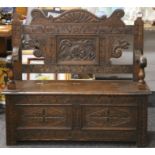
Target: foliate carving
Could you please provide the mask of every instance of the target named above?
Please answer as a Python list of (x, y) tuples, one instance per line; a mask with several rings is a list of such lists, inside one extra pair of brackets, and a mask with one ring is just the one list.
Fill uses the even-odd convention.
[(40, 25), (32, 25), (30, 26), (24, 25), (23, 30), (24, 33), (27, 34), (34, 34), (34, 33), (42, 35), (53, 34), (100, 34), (101, 36), (107, 34), (129, 34), (133, 33), (133, 28), (130, 26), (122, 27), (118, 27), (114, 28), (106, 27), (100, 23), (89, 23), (91, 24), (85, 23), (75, 23), (77, 24), (71, 23), (53, 23), (50, 25), (44, 25), (46, 26)]
[(94, 61), (96, 57), (96, 53), (95, 40), (93, 39), (62, 39), (59, 44), (58, 51), (58, 60), (61, 61), (82, 61), (80, 60), (85, 61)]
[(124, 15), (124, 11), (120, 9), (115, 10), (112, 15), (108, 18), (105, 16), (103, 16), (100, 18), (89, 12), (85, 10), (79, 9), (70, 10), (63, 13), (59, 16), (55, 18), (51, 16), (47, 17), (46, 16), (43, 11), (36, 9), (32, 11), (32, 20), (31, 24), (34, 25), (41, 24), (46, 25), (52, 23), (96, 23), (102, 23), (102, 26), (106, 26), (115, 27), (123, 26), (125, 25), (121, 19)]
[[(42, 72), (59, 72), (84, 73), (82, 72), (89, 73), (133, 73), (133, 66), (113, 66), (110, 62), (111, 57), (116, 58), (121, 56), (123, 50), (128, 48), (128, 43), (123, 40), (125, 35), (132, 34), (134, 29), (133, 26), (125, 26), (121, 19), (124, 14), (124, 10), (118, 10), (114, 11), (110, 17), (99, 18), (85, 10), (79, 10), (70, 10), (55, 18), (51, 16), (52, 17), (46, 17), (44, 13), (40, 10), (32, 10), (32, 21), (30, 25), (25, 25), (22, 27), (23, 33), (29, 35), (34, 41), (33, 45), (34, 51), (34, 55), (38, 57), (45, 56), (45, 62), (46, 66), (30, 66), (30, 70), (39, 70)], [(34, 44), (39, 44), (39, 48), (37, 45)], [(43, 42), (45, 43), (43, 47)], [(27, 68), (26, 66), (22, 68)]]
[(63, 13), (59, 16), (55, 18), (51, 16), (50, 17), (46, 17), (44, 13), (40, 10), (36, 9), (32, 11), (32, 20), (30, 25), (25, 25), (22, 27), (23, 33), (28, 34), (34, 34), (43, 35), (47, 37), (47, 34), (53, 35), (62, 34), (60, 35), (67, 34), (93, 34), (97, 35), (99, 34), (101, 36), (107, 33), (114, 34), (128, 34), (132, 33), (134, 27), (130, 26), (125, 26), (125, 25), (121, 19), (124, 15), (124, 11), (122, 10), (115, 10), (112, 15), (108, 18), (104, 17), (100, 18), (97, 17), (91, 13), (85, 10), (71, 10)]
[(126, 41), (124, 40), (115, 40), (112, 51), (111, 56), (114, 58), (118, 58), (122, 56), (122, 52), (124, 49), (128, 49), (130, 44)]
[(23, 49), (32, 49), (33, 51), (34, 56), (39, 57), (41, 57), (43, 54), (41, 50), (41, 48), (40, 41), (38, 40), (30, 40), (26, 41), (28, 40), (23, 40), (22, 45), (23, 45)]
[(34, 48), (39, 46), (38, 41), (30, 40), (26, 41), (28, 40), (24, 40), (23, 39), (22, 44), (23, 49), (26, 49), (24, 50)]

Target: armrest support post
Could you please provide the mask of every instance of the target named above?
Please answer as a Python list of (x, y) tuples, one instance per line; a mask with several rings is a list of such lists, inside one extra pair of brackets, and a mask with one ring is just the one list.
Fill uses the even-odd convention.
[(147, 65), (147, 61), (146, 56), (145, 58), (142, 54), (140, 57), (139, 63), (139, 67), (140, 66), (138, 75), (139, 81), (138, 82), (142, 84), (146, 83), (145, 82), (144, 77), (145, 79), (145, 70), (144, 69)]

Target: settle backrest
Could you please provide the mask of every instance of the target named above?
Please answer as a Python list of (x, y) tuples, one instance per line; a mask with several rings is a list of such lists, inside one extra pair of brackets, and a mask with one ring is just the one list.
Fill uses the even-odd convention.
[[(104, 74), (127, 73), (132, 73), (134, 81), (143, 80), (144, 73), (140, 68), (145, 66), (146, 61), (144, 58), (140, 59), (143, 54), (143, 22), (140, 16), (135, 20), (134, 25), (125, 25), (121, 18), (124, 16), (124, 11), (120, 9), (114, 11), (110, 17), (102, 16), (100, 18), (85, 10), (78, 9), (67, 11), (55, 18), (51, 16), (47, 17), (41, 10), (36, 9), (32, 11), (32, 22), (28, 25), (22, 25), (17, 14), (14, 15), (13, 26), (13, 57), (13, 67), (14, 77), (17, 81), (22, 79), (22, 73), (27, 71), (28, 67), (32, 73), (88, 73), (95, 74), (100, 73)], [(33, 56), (44, 58), (44, 65), (34, 65), (22, 64), (22, 49), (34, 49)], [(120, 58), (124, 50), (128, 49), (132, 44), (133, 60), (133, 64), (121, 65), (111, 63), (111, 58)], [(132, 43), (127, 40), (130, 35), (132, 39)], [(141, 60), (143, 64), (139, 65)]]

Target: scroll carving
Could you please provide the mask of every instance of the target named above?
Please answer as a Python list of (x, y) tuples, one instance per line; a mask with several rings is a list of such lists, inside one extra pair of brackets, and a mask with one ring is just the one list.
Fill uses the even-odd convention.
[(80, 10), (77, 9), (64, 12), (59, 16), (55, 18), (51, 16), (49, 17), (46, 16), (43, 11), (36, 9), (35, 8), (32, 12), (32, 20), (30, 25), (25, 25), (22, 27), (23, 33), (28, 34), (32, 34), (44, 35), (45, 37), (50, 34), (50, 35), (65, 34), (98, 34), (102, 36), (106, 33), (115, 34), (128, 34), (132, 33), (133, 29), (132, 26), (125, 26), (124, 22), (120, 19), (124, 16), (124, 11), (119, 9), (114, 11), (111, 16), (107, 18), (107, 17), (104, 16), (100, 18), (85, 10), (80, 9)]
[(128, 66), (117, 66), (118, 70), (114, 70), (117, 68), (112, 66), (110, 59), (112, 58), (117, 58), (121, 57), (123, 50), (128, 48), (129, 44), (123, 37), (129, 34), (132, 34), (134, 30), (133, 26), (126, 26), (121, 19), (124, 15), (124, 11), (119, 9), (114, 11), (110, 17), (105, 17), (99, 18), (85, 10), (71, 10), (63, 13), (59, 16), (55, 18), (51, 16), (47, 17), (41, 10), (36, 9), (32, 11), (32, 20), (30, 25), (22, 25), (22, 31), (24, 35), (28, 35), (30, 37), (28, 41), (23, 41), (23, 48), (28, 49), (30, 48), (34, 50), (34, 55), (37, 57), (45, 57), (45, 62), (46, 66), (41, 66), (41, 70), (37, 67), (31, 66), (29, 67), (33, 70), (37, 69), (38, 70), (48, 72), (50, 71), (55, 72), (64, 72), (79, 73), (83, 72), (88, 73), (100, 73), (123, 72), (132, 73), (134, 67)]
[(32, 26), (26, 26), (26, 24), (23, 28), (23, 32), (26, 34), (34, 34), (34, 33), (42, 35), (51, 34), (51, 35), (54, 34), (54, 35), (59, 34), (100, 34), (101, 36), (105, 34), (131, 34), (133, 32), (133, 28), (129, 26), (125, 27), (118, 27), (114, 28), (106, 27), (103, 25), (99, 23), (88, 24), (86, 23), (76, 23), (78, 24), (70, 23), (52, 23), (52, 25), (41, 26), (30, 25)]
[(63, 13), (59, 16), (55, 18), (52, 16), (47, 17), (44, 13), (44, 12), (38, 9), (34, 9), (32, 12), (32, 20), (31, 25), (40, 24), (46, 25), (52, 23), (102, 23), (102, 26), (110, 26), (114, 27), (125, 26), (124, 22), (120, 19), (124, 16), (124, 11), (120, 9), (115, 10), (109, 18), (108, 18), (105, 16), (100, 17), (100, 18), (91, 13), (86, 10), (78, 9), (70, 10)]
[(117, 40), (119, 41), (115, 41), (115, 43), (114, 43), (112, 52), (111, 56), (114, 58), (118, 58), (122, 56), (122, 52), (124, 49), (128, 49), (130, 44), (126, 41), (124, 40)]
[(29, 41), (24, 40), (23, 43), (23, 49), (32, 49), (33, 51), (34, 56), (39, 57), (41, 57), (43, 55), (41, 50), (40, 41), (38, 40), (27, 40)]
[(108, 17), (104, 24), (107, 26), (115, 28), (113, 27), (124, 27), (125, 25), (123, 21), (121, 19), (124, 15), (124, 11), (120, 9), (116, 9), (118, 10), (115, 10), (109, 18)]

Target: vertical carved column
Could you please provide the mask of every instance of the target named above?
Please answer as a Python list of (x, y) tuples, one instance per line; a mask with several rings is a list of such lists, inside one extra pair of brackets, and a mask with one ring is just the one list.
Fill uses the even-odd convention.
[(134, 25), (134, 81), (138, 81), (139, 79), (139, 74), (138, 76), (140, 68), (139, 62), (140, 60), (140, 56), (143, 55), (143, 37), (144, 25), (143, 21), (141, 17), (138, 17), (135, 22)]

